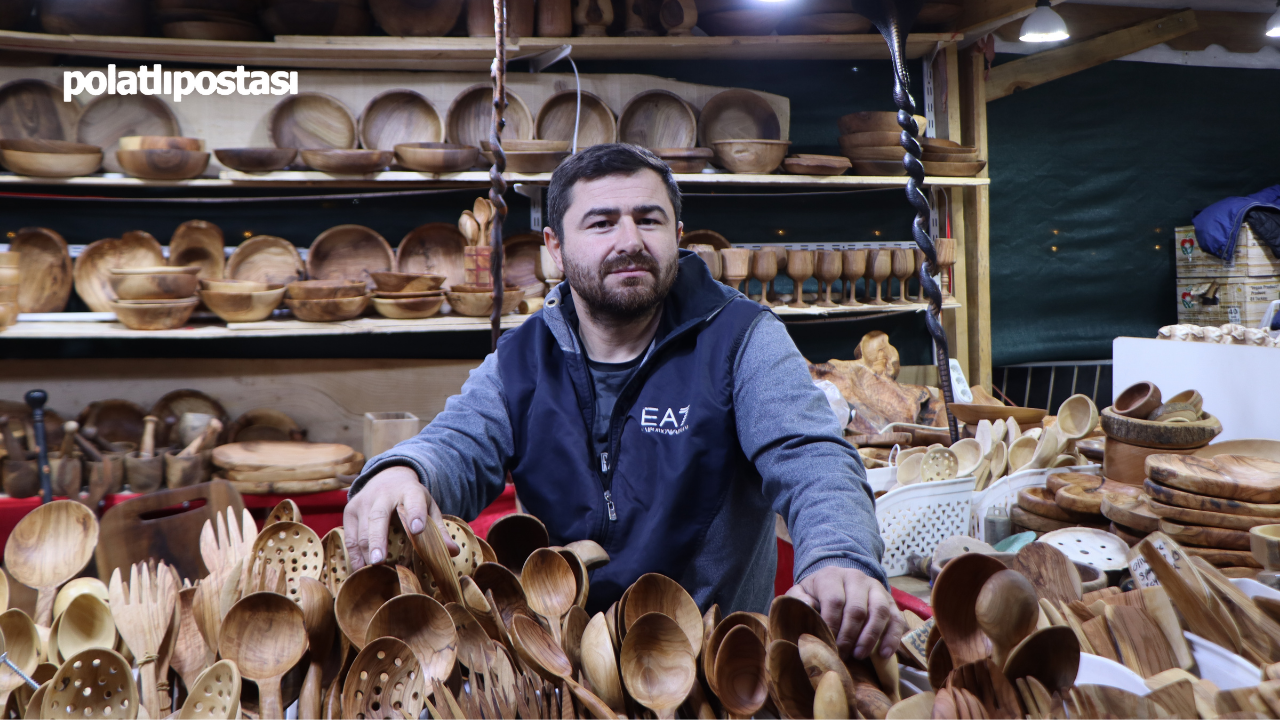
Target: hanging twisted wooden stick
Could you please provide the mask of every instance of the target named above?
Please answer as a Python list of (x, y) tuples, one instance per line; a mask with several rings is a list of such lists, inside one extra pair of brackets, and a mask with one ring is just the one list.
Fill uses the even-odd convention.
[(488, 197), (494, 208), (494, 215), (491, 225), (491, 246), (490, 269), (493, 286), (494, 302), (491, 317), (491, 349), (496, 350), (499, 337), (504, 298), (503, 261), (503, 227), (508, 211), (504, 198), (507, 187), (503, 174), (506, 168), (505, 153), (501, 144), (501, 132), (505, 125), (504, 112), (507, 104), (505, 82), (506, 61), (505, 46), (507, 31), (507, 9), (505, 0), (493, 0), (495, 24), (495, 56), (491, 69), (491, 76), (493, 80), (493, 119), (489, 139), (493, 162), (489, 173), (491, 185)]

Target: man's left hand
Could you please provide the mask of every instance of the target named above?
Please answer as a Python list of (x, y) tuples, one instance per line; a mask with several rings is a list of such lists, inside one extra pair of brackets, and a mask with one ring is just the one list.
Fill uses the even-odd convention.
[(785, 593), (804, 601), (816, 609), (831, 629), (842, 657), (867, 658), (878, 648), (880, 656), (887, 659), (898, 649), (906, 624), (890, 594), (881, 583), (857, 569), (826, 567), (815, 571)]

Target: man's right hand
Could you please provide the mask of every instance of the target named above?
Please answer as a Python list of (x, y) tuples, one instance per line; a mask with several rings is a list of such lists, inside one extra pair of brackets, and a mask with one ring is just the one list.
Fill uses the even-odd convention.
[(413, 470), (402, 465), (383, 470), (368, 480), (364, 487), (347, 504), (344, 513), (344, 529), (349, 568), (352, 573), (365, 565), (378, 563), (385, 560), (389, 518), (403, 505), (408, 526), (406, 530), (415, 534), (421, 532), (429, 521), (436, 525), (451, 557), (461, 551), (451, 538), (441, 516), (440, 510)]

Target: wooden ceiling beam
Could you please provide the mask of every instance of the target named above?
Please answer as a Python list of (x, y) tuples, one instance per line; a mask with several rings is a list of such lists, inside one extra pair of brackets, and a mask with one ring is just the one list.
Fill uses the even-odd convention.
[(1087, 40), (1030, 55), (993, 67), (986, 81), (986, 98), (988, 102), (1101, 64), (1168, 41), (1194, 31), (1198, 27), (1195, 10), (1184, 10), (1146, 21)]
[[(965, 0), (963, 11), (955, 26), (956, 32), (968, 36), (983, 35), (1004, 24), (1025, 18), (1035, 9), (1036, 0)], [(1055, 7), (1066, 0), (1049, 0)]]

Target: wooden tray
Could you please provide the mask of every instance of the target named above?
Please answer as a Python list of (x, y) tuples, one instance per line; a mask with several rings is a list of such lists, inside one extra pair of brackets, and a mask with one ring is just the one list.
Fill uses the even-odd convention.
[(1063, 522), (1028, 512), (1022, 508), (1015, 506), (1010, 509), (1010, 518), (1012, 523), (1026, 529), (1040, 533), (1044, 533), (1078, 526), (1091, 527), (1098, 529), (1105, 529), (1106, 525), (1096, 524), (1081, 524), (1073, 522)]
[(1189, 525), (1181, 525), (1162, 520), (1159, 525), (1160, 530), (1181, 544), (1199, 547), (1205, 547), (1228, 550), (1239, 550), (1248, 551), (1250, 547), (1249, 533), (1244, 531)]
[(1206, 526), (1227, 529), (1246, 531), (1253, 527), (1277, 523), (1278, 518), (1270, 517), (1231, 514), (1186, 508), (1162, 503), (1154, 499), (1148, 498), (1147, 503), (1152, 513), (1158, 518), (1167, 520), (1174, 523)]
[(1186, 423), (1161, 423), (1124, 417), (1116, 414), (1109, 406), (1100, 412), (1100, 423), (1107, 436), (1130, 444), (1144, 447), (1182, 449), (1203, 447), (1222, 431), (1221, 423), (1212, 415), (1205, 413), (1202, 420)]
[(355, 451), (347, 445), (331, 443), (279, 442), (228, 443), (213, 450), (213, 462), (217, 467), (229, 470), (261, 470), (280, 467), (303, 467), (326, 463), (335, 465), (346, 462), (355, 455)]
[(1144, 489), (1150, 497), (1160, 503), (1197, 510), (1237, 515), (1244, 515), (1260, 517), (1280, 518), (1280, 504), (1257, 504), (1198, 495), (1167, 487), (1148, 479), (1144, 484)]
[(1135, 497), (1105, 496), (1101, 504), (1101, 514), (1116, 523), (1130, 529), (1146, 534), (1157, 530), (1160, 517), (1148, 506), (1146, 494)]
[(1196, 450), (1192, 453), (1198, 457), (1211, 457), (1222, 454), (1245, 455), (1255, 457), (1260, 457), (1275, 461), (1280, 462), (1280, 440), (1264, 439), (1240, 439), (1214, 443)]
[(307, 466), (289, 467), (276, 467), (260, 470), (225, 470), (222, 475), (230, 481), (245, 482), (264, 482), (271, 483), (313, 481), (340, 476), (357, 474), (363, 467), (365, 460), (363, 454), (357, 453), (351, 460), (340, 463), (326, 463)]

